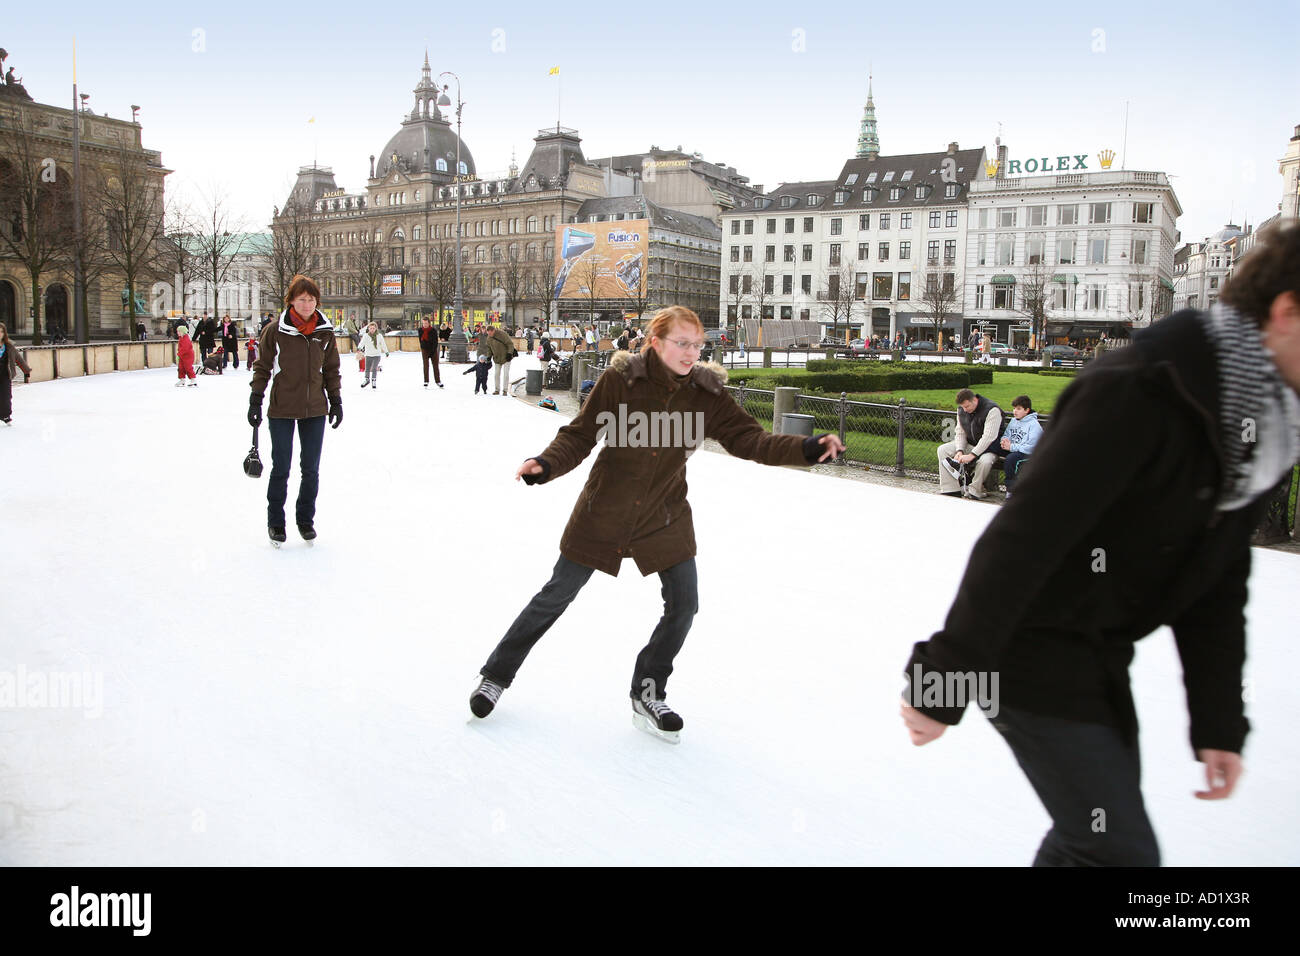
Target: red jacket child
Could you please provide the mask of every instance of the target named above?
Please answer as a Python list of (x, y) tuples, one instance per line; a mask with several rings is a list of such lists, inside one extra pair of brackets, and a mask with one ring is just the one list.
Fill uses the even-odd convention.
[(188, 333), (182, 326), (178, 331), (177, 357), (178, 361), (178, 385), (187, 378), (192, 380), (196, 378), (193, 366), (194, 354), (194, 345)]

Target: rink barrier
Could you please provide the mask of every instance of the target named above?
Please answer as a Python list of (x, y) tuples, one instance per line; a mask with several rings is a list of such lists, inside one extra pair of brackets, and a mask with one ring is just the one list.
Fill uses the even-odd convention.
[(146, 340), (142, 342), (98, 342), (81, 345), (32, 346), (18, 349), (31, 369), (31, 382), (41, 382), (80, 377), (117, 371), (128, 371), (155, 368), (174, 367), (176, 363), (176, 341), (154, 341)]

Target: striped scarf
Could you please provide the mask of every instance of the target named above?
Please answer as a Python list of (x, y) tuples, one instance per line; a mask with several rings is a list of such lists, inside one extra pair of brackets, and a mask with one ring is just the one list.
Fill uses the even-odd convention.
[[(1220, 510), (1236, 507), (1256, 497), (1261, 481), (1255, 479), (1254, 472), (1260, 468), (1279, 469), (1268, 485), (1276, 484), (1293, 465), (1295, 451), (1300, 448), (1300, 417), (1295, 399), (1279, 376), (1275, 365), (1262, 343), (1258, 327), (1223, 302), (1215, 302), (1210, 311), (1199, 313), (1207, 338), (1215, 352), (1220, 396), (1219, 428), (1224, 468), (1224, 479), (1219, 499)], [(1260, 442), (1256, 439), (1266, 435), (1279, 445), (1270, 454), (1256, 455)]]

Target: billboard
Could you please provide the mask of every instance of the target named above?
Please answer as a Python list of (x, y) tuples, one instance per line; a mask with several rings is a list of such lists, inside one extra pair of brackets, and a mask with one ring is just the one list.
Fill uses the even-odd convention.
[(559, 263), (555, 284), (555, 297), (571, 299), (588, 297), (594, 284), (595, 297), (607, 299), (639, 298), (644, 294), (648, 254), (648, 220), (628, 220), (624, 221), (570, 224), (557, 227), (556, 242)]
[(403, 278), (403, 274), (385, 274), (382, 279), (380, 294), (385, 295), (402, 295)]

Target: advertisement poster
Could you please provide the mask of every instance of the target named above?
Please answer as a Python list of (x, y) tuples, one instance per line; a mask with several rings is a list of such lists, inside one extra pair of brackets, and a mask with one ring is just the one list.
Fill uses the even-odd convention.
[(382, 276), (382, 283), (380, 291), (381, 295), (401, 295), (403, 287), (403, 274), (391, 274)]
[(555, 285), (556, 298), (578, 298), (590, 295), (590, 287), (594, 284), (596, 297), (605, 299), (636, 298), (644, 293), (648, 252), (648, 222), (644, 220), (570, 224), (557, 227), (556, 244), (559, 262)]

